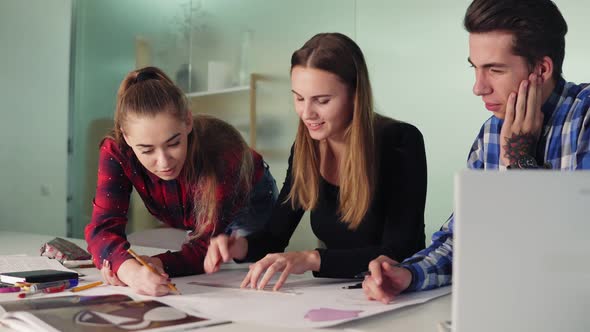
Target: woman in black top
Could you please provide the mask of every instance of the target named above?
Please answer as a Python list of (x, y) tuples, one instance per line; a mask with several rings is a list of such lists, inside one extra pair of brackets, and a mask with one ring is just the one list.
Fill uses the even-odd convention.
[[(287, 175), (271, 218), (265, 230), (245, 237), (230, 237), (222, 235), (212, 239), (204, 264), (205, 272), (212, 273), (218, 271), (220, 263), (232, 259), (258, 262), (252, 265), (241, 286), (263, 289), (275, 273), (282, 272), (273, 289), (279, 289), (290, 273), (300, 274), (312, 270), (315, 276), (348, 278), (366, 270), (369, 262), (380, 255), (386, 255), (399, 262), (424, 248), (424, 212), (427, 180), (425, 149), (421, 133), (412, 125), (374, 114), (371, 88), (364, 58), (360, 48), (347, 36), (336, 33), (323, 33), (315, 36), (291, 56), (291, 78), (295, 109), (300, 119), (297, 135), (291, 153)], [(311, 211), (310, 218), (313, 232), (327, 247), (306, 251), (282, 253), (306, 209)]]

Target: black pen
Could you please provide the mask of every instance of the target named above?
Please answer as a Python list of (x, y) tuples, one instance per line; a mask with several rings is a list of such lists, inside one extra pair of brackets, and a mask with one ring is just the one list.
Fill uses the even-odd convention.
[[(404, 265), (411, 264), (421, 261), (424, 257), (423, 256), (419, 256), (417, 257), (413, 257), (403, 262), (392, 265), (392, 267), (403, 267)], [(366, 275), (367, 276), (371, 274), (370, 271), (364, 271), (354, 276), (354, 279), (364, 279)]]
[(362, 288), (362, 282), (359, 282), (359, 283), (352, 285), (347, 286), (343, 286), (342, 289), (357, 289)]

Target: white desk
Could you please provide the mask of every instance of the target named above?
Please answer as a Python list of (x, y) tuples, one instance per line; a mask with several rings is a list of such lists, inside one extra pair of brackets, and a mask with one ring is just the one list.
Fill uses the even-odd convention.
[[(451, 316), (451, 296), (447, 295), (424, 304), (400, 309), (367, 318), (345, 323), (329, 329), (282, 329), (282, 331), (302, 332), (342, 330), (346, 331), (387, 332), (395, 331), (414, 332), (435, 332), (437, 323), (444, 320), (449, 320)], [(39, 255), (39, 250), (42, 244), (54, 238), (53, 236), (11, 232), (0, 232), (0, 255), (16, 254)], [(212, 331), (269, 332), (281, 331), (280, 328), (243, 323), (231, 323), (198, 330)], [(163, 251), (162, 249), (141, 247), (137, 250), (143, 254), (155, 254)], [(86, 248), (85, 241), (78, 239), (69, 239), (82, 247)], [(9, 331), (0, 327), (0, 332)]]

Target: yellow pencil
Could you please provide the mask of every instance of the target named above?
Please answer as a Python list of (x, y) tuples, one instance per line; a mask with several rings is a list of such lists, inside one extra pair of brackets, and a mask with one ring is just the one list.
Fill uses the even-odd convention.
[(77, 292), (85, 290), (102, 285), (103, 283), (102, 281), (98, 281), (86, 285), (75, 287), (71, 289), (71, 292)]
[[(128, 253), (132, 255), (138, 262), (147, 268), (152, 272), (159, 275), (159, 273), (150, 265), (146, 262), (138, 255), (131, 249), (127, 249)], [(169, 283), (166, 285), (170, 288), (169, 289), (176, 293), (181, 294), (180, 293), (173, 283)]]

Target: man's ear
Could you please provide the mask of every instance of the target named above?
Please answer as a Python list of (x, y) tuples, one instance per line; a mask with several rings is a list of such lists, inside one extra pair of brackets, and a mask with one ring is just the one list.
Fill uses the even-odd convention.
[(539, 72), (542, 77), (544, 83), (552, 79), (553, 77), (554, 66), (553, 61), (550, 57), (546, 56), (544, 56), (539, 63), (536, 68)]

